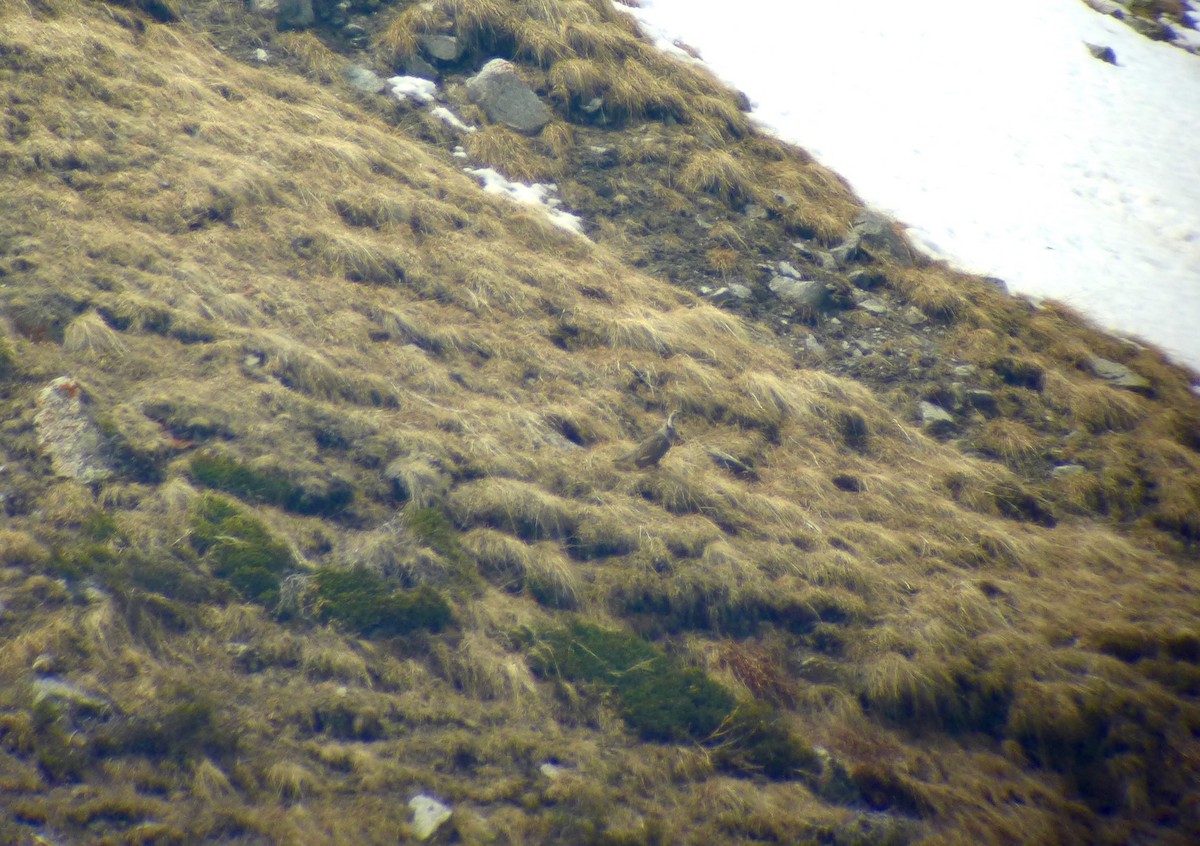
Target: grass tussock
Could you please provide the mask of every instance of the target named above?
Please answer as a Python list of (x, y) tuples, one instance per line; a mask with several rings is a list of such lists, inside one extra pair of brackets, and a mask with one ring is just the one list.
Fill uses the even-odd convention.
[[(0, 655), (0, 840), (18, 842), (32, 830), (73, 842), (381, 842), (408, 824), (396, 791), (431, 791), (455, 805), (452, 836), (468, 842), (959, 842), (1152, 842), (1186, 834), (1199, 691), (1192, 555), (1200, 530), (1200, 415), (1187, 378), (1157, 355), (1103, 336), (1059, 305), (1035, 309), (943, 267), (857, 257), (877, 293), (924, 313), (921, 352), (898, 353), (892, 377), (800, 366), (791, 328), (756, 321), (766, 301), (754, 297), (736, 317), (665, 281), (726, 284), (842, 240), (860, 208), (845, 184), (801, 153), (755, 135), (735, 98), (702, 70), (661, 57), (607, 1), (456, 0), (359, 10), (381, 70), (400, 70), (430, 33), (456, 34), (469, 52), (443, 70), (450, 104), (461, 77), (493, 55), (512, 59), (556, 113), (538, 138), (475, 132), (469, 155), (524, 178), (556, 178), (564, 203), (594, 224), (585, 242), (483, 193), (413, 112), (343, 95), (342, 58), (318, 32), (280, 34), (229, 3), (189, 5), (187, 26), (150, 23), (130, 8), (41, 0), (0, 9), (0, 90), (9, 106), (0, 144), (0, 312), (1, 602), (6, 643)], [(63, 372), (93, 387), (93, 410), (113, 449), (114, 477), (93, 486), (53, 476), (38, 446), (35, 394)], [(622, 468), (612, 462), (675, 412), (681, 439), (655, 468)], [(915, 430), (909, 412), (916, 399), (935, 398), (958, 416), (958, 438), (938, 443)], [(1127, 393), (1092, 377), (1090, 355), (1121, 361), (1151, 380), (1153, 392)], [(995, 400), (986, 417), (958, 404), (956, 381)], [(837, 302), (847, 340), (866, 322)], [(276, 65), (234, 61), (262, 43)], [(823, 339), (837, 323), (804, 326)]]
[(741, 205), (754, 199), (753, 183), (747, 170), (731, 153), (719, 149), (696, 153), (685, 165), (680, 173), (680, 185), (688, 192), (704, 192), (716, 195), (724, 202), (731, 205)]

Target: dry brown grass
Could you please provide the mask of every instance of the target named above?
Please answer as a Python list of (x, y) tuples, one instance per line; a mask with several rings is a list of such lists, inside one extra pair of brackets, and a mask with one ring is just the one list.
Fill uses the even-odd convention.
[[(263, 841), (357, 843), (395, 836), (405, 821), (395, 796), (421, 788), (453, 800), (460, 837), (538, 843), (611, 837), (664, 842), (801, 842), (818, 830), (847, 840), (854, 810), (825, 801), (799, 782), (728, 778), (709, 749), (637, 743), (611, 698), (587, 687), (534, 678), (521, 651), (528, 635), (581, 617), (613, 629), (635, 626), (684, 666), (705, 668), (743, 699), (771, 702), (797, 734), (831, 749), (877, 806), (922, 817), (944, 842), (1084, 841), (1107, 825), (1153, 839), (1195, 772), (1195, 578), (1186, 543), (1200, 535), (1193, 403), (1183, 377), (1150, 355), (1111, 347), (1068, 314), (998, 305), (979, 283), (938, 267), (886, 270), (892, 291), (959, 329), (946, 353), (979, 365), (981, 380), (1022, 413), (986, 423), (974, 436), (998, 462), (973, 459), (914, 430), (885, 396), (852, 379), (800, 368), (758, 329), (630, 266), (612, 244), (580, 242), (488, 198), (450, 162), (367, 113), (283, 72), (231, 63), (180, 26), (134, 33), (92, 5), (52, 1), (3, 8), (0, 37), (14, 131), (0, 139), (0, 232), (27, 284), (0, 288), (22, 317), (6, 335), (21, 369), (3, 382), (6, 528), (0, 533), (0, 595), (7, 638), (0, 666), (0, 729), (17, 783), (53, 825), (86, 838), (80, 819), (117, 807), (177, 828), (183, 841), (236, 830)], [(768, 156), (726, 94), (650, 52), (606, 3), (450, 1), (400, 8), (375, 45), (393, 59), (413, 55), (415, 35), (451, 25), (473, 47), (535, 58), (558, 107), (601, 95), (612, 119), (680, 121), (679, 135), (656, 123), (620, 142), (621, 162), (673, 172), (672, 204), (761, 201), (791, 232), (837, 241), (857, 207), (843, 184), (801, 156)], [(298, 572), (363, 563), (395, 584), (434, 582), (448, 593), (453, 626), (380, 643), (238, 599), (193, 545), (198, 492), (186, 479), (190, 449), (223, 448), (249, 464), (348, 479), (358, 495), (350, 511), (331, 519), (242, 504), (296, 556)], [(123, 725), (181, 681), (213, 693), (214, 741), (155, 767), (143, 753), (51, 762), (55, 733), (32, 718), (33, 681), (47, 669), (118, 704)], [(121, 479), (99, 491), (45, 475), (28, 420), (35, 390), (61, 372), (75, 373), (162, 473), (162, 483)], [(569, 157), (587, 128), (556, 121), (535, 141), (483, 131), (475, 156), (526, 164), (528, 174)], [(1076, 369), (1085, 349), (1131, 362), (1156, 383), (1156, 399), (1117, 392)], [(657, 468), (625, 472), (611, 462), (675, 410), (683, 438)], [(1053, 530), (1003, 514), (996, 492), (1024, 487), (1074, 509)], [(746, 230), (724, 222), (695, 247), (730, 274), (754, 247)], [(282, 40), (315, 80), (335, 74), (339, 64), (307, 35)], [(445, 509), (445, 536), (413, 540), (399, 508)], [(1044, 369), (1042, 389), (1007, 385), (990, 363), (1004, 355)], [(1045, 459), (1083, 462), (1088, 472), (1038, 487)], [(1103, 773), (1116, 798), (1110, 808), (1088, 807), (1087, 773)], [(709, 447), (754, 463), (753, 480), (714, 466)], [(130, 803), (114, 776), (173, 800)], [(53, 764), (82, 784), (70, 794), (46, 778)], [(572, 772), (551, 782), (537, 768), (554, 757)], [(170, 334), (185, 317), (206, 328), (206, 338)], [(1099, 739), (1099, 759), (1057, 754)], [(151, 434), (179, 441), (165, 456), (151, 450)], [(855, 494), (833, 484), (839, 473), (865, 482)]]

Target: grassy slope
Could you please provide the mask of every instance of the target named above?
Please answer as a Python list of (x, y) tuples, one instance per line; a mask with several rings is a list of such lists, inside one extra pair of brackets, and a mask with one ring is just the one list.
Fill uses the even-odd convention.
[[(457, 1), (380, 13), (374, 48), (393, 59), (412, 47), (407, 34), (447, 21), (482, 54), (511, 53), (556, 102), (559, 118), (534, 142), (487, 130), (471, 152), (515, 172), (556, 175), (576, 207), (593, 210), (597, 240), (589, 244), (484, 196), (439, 146), (445, 132), (419, 115), (362, 104), (282, 70), (251, 68), (221, 56), (187, 25), (147, 25), (135, 12), (63, 1), (6, 6), (0, 24), (0, 83), (8, 106), (0, 147), (5, 528), (0, 535), (0, 780), (6, 839), (46, 836), (132, 842), (393, 842), (405, 826), (407, 795), (426, 789), (455, 804), (457, 832), (468, 842), (747, 842), (904, 835), (905, 827), (863, 815), (867, 807), (921, 820), (920, 834), (944, 842), (1124, 841), (1194, 835), (1200, 648), (1196, 633), (1197, 409), (1184, 373), (1099, 335), (1061, 309), (1032, 311), (942, 267), (885, 268), (892, 293), (940, 318), (940, 356), (985, 367), (1006, 358), (1035, 364), (1043, 389), (998, 384), (1008, 415), (977, 433), (996, 462), (929, 439), (906, 422), (904, 403), (928, 390), (921, 380), (870, 384), (795, 363), (787, 338), (714, 308), (634, 265), (667, 271), (692, 250), (688, 231), (664, 232), (663, 211), (697, 209), (722, 221), (703, 259), (714, 276), (798, 237), (836, 242), (856, 208), (850, 193), (800, 155), (751, 134), (732, 97), (652, 54), (604, 4)], [(577, 619), (644, 635), (681, 667), (701, 668), (741, 700), (773, 703), (790, 733), (833, 753), (864, 797), (846, 805), (816, 795), (811, 781), (752, 779), (723, 767), (714, 745), (644, 743), (622, 723), (623, 703), (611, 689), (538, 675), (539, 637)], [(264, 529), (287, 546), (277, 574), (369, 566), (401, 597), (423, 584), (450, 601), (455, 622), (443, 631), (358, 639), (319, 578), (302, 582), (289, 614), (241, 600), (219, 549), (244, 547)], [(54, 477), (34, 438), (35, 395), (64, 373), (80, 379), (116, 449), (117, 475), (92, 489)], [(203, 472), (196, 456), (232, 461), (318, 497), (349, 484), (354, 501), (329, 513)], [(684, 439), (655, 471), (623, 473), (611, 461), (679, 408)], [(1088, 349), (1132, 363), (1155, 381), (1155, 400), (1099, 387), (1076, 368)], [(571, 98), (598, 85), (626, 110), (617, 130), (580, 125)], [(274, 42), (315, 79), (334, 79), (339, 60), (308, 34)], [(624, 165), (601, 191), (575, 168), (593, 136), (617, 146)], [(1061, 514), (1053, 529), (1003, 516), (1012, 491), (1031, 492)], [(205, 484), (224, 484), (244, 524), (202, 522)], [(1096, 470), (1072, 482), (1046, 480), (1036, 459), (1051, 448)], [(38, 701), (37, 678), (67, 678), (103, 702)], [(754, 461), (758, 481), (741, 480), (709, 462), (710, 446)], [(774, 223), (742, 230), (735, 210), (749, 198), (766, 203)], [(537, 768), (553, 758), (573, 771), (551, 782)], [(771, 198), (781, 183), (804, 202), (784, 206)], [(832, 484), (842, 474), (864, 481), (858, 494)]]

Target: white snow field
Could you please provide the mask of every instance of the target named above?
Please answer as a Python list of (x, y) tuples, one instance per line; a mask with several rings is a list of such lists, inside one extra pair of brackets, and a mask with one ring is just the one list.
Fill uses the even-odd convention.
[[(677, 40), (697, 49), (714, 73), (749, 96), (757, 120), (780, 137), (806, 149), (849, 181), (864, 201), (903, 222), (917, 247), (963, 270), (1003, 278), (1013, 292), (1065, 302), (1107, 329), (1153, 342), (1178, 361), (1200, 371), (1200, 57), (1144, 37), (1076, 0), (857, 0), (853, 4), (820, 0), (640, 0), (641, 8), (627, 9), (666, 50)], [(1084, 42), (1112, 47), (1117, 66), (1094, 59)]]

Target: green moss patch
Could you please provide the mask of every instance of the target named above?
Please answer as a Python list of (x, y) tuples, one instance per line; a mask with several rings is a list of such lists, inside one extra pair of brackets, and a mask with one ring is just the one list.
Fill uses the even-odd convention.
[(715, 760), (726, 769), (744, 773), (761, 773), (776, 779), (792, 778), (820, 767), (814, 752), (787, 730), (774, 708), (764, 705), (739, 706), (732, 694), (699, 670), (681, 667), (661, 650), (634, 635), (577, 622), (569, 627), (540, 633), (531, 655), (532, 669), (542, 677), (557, 677), (566, 681), (592, 683), (616, 693), (623, 719), (645, 740), (664, 742), (701, 742), (715, 749)]
[(309, 515), (331, 515), (341, 512), (353, 501), (354, 493), (352, 487), (342, 480), (327, 480), (315, 485), (300, 485), (280, 471), (258, 468), (224, 454), (206, 450), (193, 456), (190, 465), (191, 475), (198, 483), (220, 490), (247, 501), (272, 505), (294, 513)]
[(316, 571), (313, 577), (317, 598), (317, 614), (323, 620), (336, 622), (361, 636), (383, 638), (407, 634), (417, 630), (439, 631), (451, 623), (451, 612), (446, 600), (433, 588), (422, 585), (410, 591), (392, 589), (382, 577), (364, 568), (341, 570), (324, 568)]
[(227, 581), (243, 598), (266, 605), (273, 605), (278, 598), (280, 575), (294, 566), (293, 557), (286, 545), (272, 537), (264, 525), (223, 498), (209, 495), (202, 498), (192, 521), (191, 544), (196, 551), (208, 558), (214, 575)]

